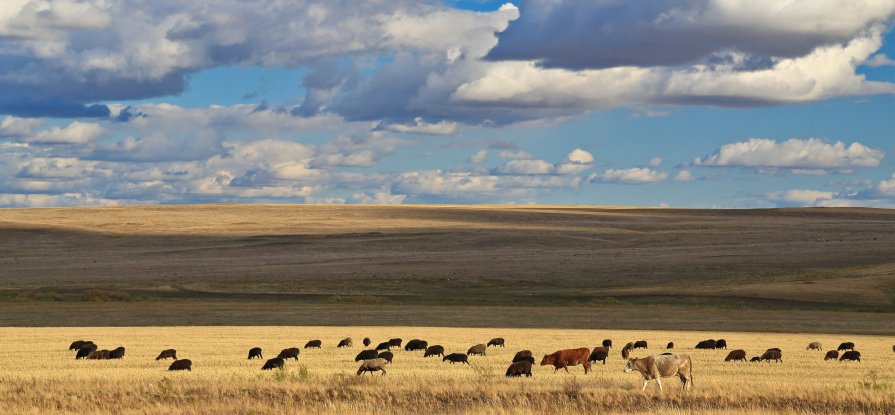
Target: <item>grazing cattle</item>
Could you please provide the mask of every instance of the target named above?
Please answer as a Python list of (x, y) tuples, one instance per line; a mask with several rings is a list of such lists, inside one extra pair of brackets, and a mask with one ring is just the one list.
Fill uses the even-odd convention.
[(761, 358), (759, 356), (755, 356), (750, 359), (750, 363), (759, 362), (761, 361)]
[(390, 350), (391, 344), (388, 342), (383, 342), (376, 346), (375, 350), (379, 351), (382, 350)]
[(121, 359), (124, 357), (125, 353), (125, 348), (123, 347), (118, 347), (110, 351), (109, 355), (109, 359)]
[(262, 367), (262, 370), (283, 369), (285, 366), (285, 360), (281, 358), (271, 358), (273, 359), (268, 359)]
[(93, 342), (91, 341), (78, 340), (70, 344), (69, 350), (76, 351), (80, 349), (83, 345), (88, 344), (93, 344)]
[(434, 345), (427, 348), (424, 353), (424, 357), (437, 356), (445, 357), (444, 356), (444, 347), (440, 345)]
[(76, 354), (76, 360), (86, 358), (93, 352), (98, 349), (95, 344), (89, 343), (91, 344), (86, 344), (81, 347)]
[(727, 343), (725, 339), (719, 339), (716, 341), (715, 348), (716, 349), (727, 349)]
[(506, 377), (520, 377), (522, 376), (531, 377), (532, 375), (531, 371), (532, 367), (532, 363), (525, 361), (520, 361), (511, 363), (506, 372)]
[(533, 357), (533, 353), (529, 350), (523, 350), (518, 352), (514, 355), (514, 356), (512, 361), (515, 362), (520, 360), (521, 358), (526, 357)]
[(96, 350), (90, 353), (86, 358), (86, 359), (91, 360), (105, 360), (109, 359), (110, 354), (109, 350), (102, 349), (104, 350)]
[(839, 360), (840, 362), (848, 360), (849, 361), (856, 361), (860, 362), (861, 360), (860, 356), (861, 356), (860, 352), (855, 350), (851, 350), (844, 353), (843, 353)]
[(405, 350), (408, 351), (426, 350), (428, 347), (428, 342), (423, 340), (418, 339), (414, 339), (407, 342), (405, 346)]
[(570, 349), (560, 350), (546, 356), (545, 354), (540, 364), (542, 366), (553, 365), (555, 369), (555, 372), (562, 368), (569, 374), (568, 366), (572, 366), (583, 365), (585, 374), (590, 373), (591, 365), (588, 359), (590, 355), (590, 350), (587, 348), (579, 348), (577, 349)]
[(611, 350), (612, 346), (612, 340), (610, 339), (604, 339), (602, 342), (602, 347), (610, 348)]
[(605, 365), (608, 357), (609, 349), (605, 347), (595, 347), (592, 351), (588, 359), (590, 362), (594, 362), (601, 361)]
[(745, 351), (740, 349), (741, 350), (734, 350), (729, 353), (725, 359), (725, 362), (736, 361), (747, 361), (746, 357), (746, 353)]
[(372, 376), (374, 371), (381, 371), (383, 376), (387, 373), (384, 367), (391, 362), (385, 359), (377, 358), (375, 359), (365, 360), (359, 368), (357, 372), (357, 376), (361, 376), (364, 372), (370, 372)]
[(674, 347), (674, 342), (670, 342), (666, 345), (666, 349), (673, 349)]
[(378, 353), (377, 358), (380, 358), (386, 360), (390, 363), (392, 362), (394, 355), (391, 351), (385, 351), (383, 352)]
[(763, 353), (760, 359), (763, 361), (769, 361), (773, 360), (779, 363), (782, 363), (782, 352), (777, 350), (772, 350), (768, 349), (764, 354)]
[(377, 358), (378, 354), (379, 353), (375, 350), (363, 350), (356, 356), (355, 361), (356, 362), (363, 360), (367, 360)]
[(694, 347), (697, 349), (715, 349), (716, 345), (716, 341), (712, 339), (708, 339), (710, 340), (705, 340), (698, 342), (698, 344)]
[(842, 342), (837, 349), (838, 351), (849, 350), (854, 350), (855, 346), (856, 345), (852, 342)]
[(458, 353), (452, 353), (444, 356), (443, 361), (447, 361), (452, 364), (457, 363), (464, 363), (468, 365), (468, 357), (466, 354)]
[(306, 349), (312, 348), (316, 348), (318, 349), (322, 348), (322, 341), (320, 340), (311, 340), (306, 343), (304, 347)]
[[(627, 359), (629, 358), (630, 354), (630, 352), (632, 348), (626, 345), (626, 346), (622, 348), (621, 353), (622, 358), (626, 360)], [(631, 345), (631, 343), (628, 344)]]
[(296, 346), (291, 348), (284, 349), (275, 357), (283, 359), (287, 359), (291, 358), (297, 361), (300, 354), (300, 350)]
[(257, 358), (258, 359), (263, 359), (262, 348), (258, 347), (254, 347), (249, 350), (248, 354), (248, 358), (249, 360)]
[(181, 360), (176, 360), (169, 366), (168, 371), (177, 371), (184, 370), (191, 371), (192, 362), (188, 359), (183, 359)]
[(499, 347), (505, 347), (505, 339), (503, 338), (492, 338), (487, 344), (488, 347), (492, 346)]
[(157, 356), (155, 360), (162, 360), (170, 358), (177, 360), (176, 351), (175, 349), (168, 349), (161, 351), (159, 355)]
[(782, 353), (782, 350), (779, 348), (770, 348), (765, 351), (773, 351), (777, 352)]
[(819, 342), (812, 342), (807, 345), (806, 350), (818, 350), (818, 351), (822, 350), (822, 344)]
[(486, 345), (482, 344), (478, 344), (473, 346), (468, 349), (467, 354), (471, 356), (474, 355), (478, 355), (485, 356), (486, 354)]
[(641, 341), (636, 341), (634, 344), (633, 349), (637, 349), (641, 348), (646, 349), (648, 348), (648, 344), (647, 341), (643, 340), (639, 340)]
[(364, 346), (365, 347), (369, 347), (369, 346), (371, 343), (371, 339), (367, 337), (365, 337), (362, 342)]
[(831, 350), (826, 353), (826, 354), (824, 358), (825, 361), (832, 360), (837, 360), (839, 357), (839, 352), (835, 350)]
[(525, 361), (534, 365), (535, 361), (534, 357), (532, 356), (522, 356), (517, 359), (513, 361), (516, 362)]
[(645, 390), (649, 380), (656, 380), (661, 390), (662, 384), (660, 379), (675, 376), (679, 377), (682, 383), (682, 390), (689, 390), (692, 386), (692, 365), (690, 357), (686, 355), (677, 356), (673, 355), (661, 355), (657, 356), (651, 356), (644, 358), (637, 358), (629, 359), (624, 369), (625, 374), (636, 370), (642, 374), (643, 378), (643, 385), (642, 390)]
[(343, 339), (338, 343), (337, 348), (349, 347), (353, 347), (353, 341), (351, 337), (350, 337)]
[(400, 338), (393, 338), (392, 340), (391, 338), (388, 342), (390, 346), (400, 348), (402, 345), (402, 339)]

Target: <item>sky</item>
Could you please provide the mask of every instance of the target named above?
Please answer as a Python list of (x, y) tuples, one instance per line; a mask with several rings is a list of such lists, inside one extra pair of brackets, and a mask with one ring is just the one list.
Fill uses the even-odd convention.
[(516, 204), (559, 204), (734, 208), (813, 206), (895, 207), (895, 0), (669, 0), (649, 2), (614, 0), (429, 1), (379, 0), (354, 1), (208, 0), (161, 2), (146, 0), (5, 0), (0, 3), (0, 207), (33, 207), (207, 203)]

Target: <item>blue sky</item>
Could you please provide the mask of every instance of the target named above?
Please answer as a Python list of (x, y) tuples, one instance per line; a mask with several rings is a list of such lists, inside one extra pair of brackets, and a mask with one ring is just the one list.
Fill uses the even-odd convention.
[(539, 203), (737, 208), (801, 206), (895, 207), (895, 141), (892, 136), (895, 101), (895, 37), (892, 31), (895, 3), (871, 0), (850, 2), (850, 11), (833, 1), (712, 1), (678, 0), (659, 3), (526, 0), (512, 3), (485, 1), (258, 2), (257, 8), (235, 0), (165, 7), (130, 0), (49, 3), (15, 0), (0, 5), (0, 89), (6, 91), (0, 99), (0, 207), (182, 203)]

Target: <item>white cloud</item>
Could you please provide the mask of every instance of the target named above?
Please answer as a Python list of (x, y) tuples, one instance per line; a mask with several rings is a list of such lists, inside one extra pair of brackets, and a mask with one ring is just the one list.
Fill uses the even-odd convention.
[(799, 204), (805, 206), (814, 205), (818, 202), (821, 201), (831, 200), (835, 197), (835, 193), (824, 191), (801, 189), (796, 189), (785, 191), (768, 193), (767, 197), (772, 200)]
[(723, 145), (716, 153), (706, 157), (694, 159), (694, 164), (698, 166), (721, 167), (776, 168), (796, 169), (794, 171), (808, 172), (812, 169), (847, 169), (878, 166), (885, 155), (884, 151), (868, 147), (858, 142), (847, 145), (840, 141), (832, 143), (817, 138), (803, 139), (792, 139), (780, 142), (770, 139), (753, 138), (746, 141)]
[(879, 192), (884, 195), (891, 196), (895, 196), (895, 174), (893, 174), (891, 180), (883, 180), (879, 182), (878, 188)]
[(555, 170), (555, 166), (551, 163), (542, 160), (514, 159), (497, 168), (497, 171), (502, 174), (536, 175), (552, 174)]
[(481, 164), (486, 162), (487, 160), (488, 154), (487, 150), (479, 150), (479, 151), (470, 156), (468, 160), (470, 163), (477, 164)]
[(503, 150), (497, 153), (499, 158), (506, 159), (516, 159), (520, 160), (529, 159), (533, 159), (534, 157), (533, 155), (525, 151), (519, 150)]
[(868, 66), (873, 67), (895, 66), (895, 60), (892, 59), (885, 54), (879, 53), (873, 56), (864, 63)]
[(575, 149), (566, 156), (565, 162), (581, 164), (586, 164), (593, 163), (594, 159), (592, 154), (584, 150), (580, 149)]
[(371, 194), (362, 192), (353, 194), (350, 200), (351, 203), (364, 204), (380, 204), (391, 205), (402, 204), (407, 197), (407, 195), (393, 195), (389, 189), (383, 189), (379, 191)]
[(569, 153), (563, 161), (556, 166), (556, 172), (559, 174), (576, 174), (592, 168), (594, 159), (593, 154), (581, 149), (575, 149)]
[(458, 124), (455, 122), (442, 121), (435, 123), (428, 123), (418, 116), (412, 124), (407, 125), (403, 124), (388, 124), (381, 128), (389, 131), (401, 133), (435, 135), (450, 135), (458, 133)]
[(680, 170), (682, 171), (678, 172), (674, 179), (675, 181), (680, 182), (687, 182), (695, 180), (695, 178), (692, 173), (688, 170)]
[(31, 118), (22, 118), (7, 116), (0, 123), (0, 137), (7, 137), (18, 138), (32, 135), (34, 130), (40, 127), (44, 124), (42, 120)]
[(656, 156), (657, 157), (653, 157), (650, 161), (650, 166), (653, 167), (657, 167), (661, 165), (663, 161), (664, 160), (660, 157)]
[(98, 124), (85, 122), (75, 121), (64, 127), (53, 127), (48, 130), (41, 131), (31, 136), (23, 137), (23, 141), (41, 144), (85, 144), (103, 137), (106, 133), (105, 129)]
[(630, 184), (643, 184), (665, 182), (668, 178), (668, 173), (655, 171), (648, 168), (629, 168), (627, 169), (611, 169), (607, 170), (602, 173), (595, 173), (590, 176), (590, 180), (607, 183)]

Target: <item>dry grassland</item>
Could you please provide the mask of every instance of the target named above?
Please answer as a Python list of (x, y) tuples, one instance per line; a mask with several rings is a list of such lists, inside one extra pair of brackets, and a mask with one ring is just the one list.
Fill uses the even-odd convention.
[[(889, 414), (895, 412), (895, 355), (892, 350), (893, 337), (761, 333), (585, 330), (383, 327), (168, 327), (92, 328), (1, 328), (0, 337), (0, 412), (16, 414), (223, 414), (339, 413), (356, 414), (415, 413), (530, 414), (554, 413), (745, 414), (782, 413), (799, 414), (822, 413)], [(624, 342), (643, 339), (650, 341), (650, 351), (637, 350), (635, 356), (662, 352), (666, 342), (675, 341), (677, 354), (690, 354), (694, 365), (694, 390), (686, 395), (676, 390), (677, 382), (669, 378), (663, 393), (653, 384), (641, 394), (639, 375), (622, 373), (623, 362), (616, 347), (606, 365), (595, 365), (592, 374), (585, 375), (579, 366), (570, 374), (554, 373), (552, 368), (537, 366), (531, 379), (506, 379), (502, 375), (516, 350), (530, 349), (538, 356), (562, 348), (598, 345), (603, 338), (612, 338), (617, 347)], [(489, 348), (486, 357), (471, 357), (471, 366), (450, 365), (437, 358), (424, 359), (421, 352), (397, 351), (387, 376), (354, 376), (357, 365), (353, 360), (365, 335), (377, 342), (393, 337), (419, 338), (445, 346), (447, 350), (464, 352), (470, 346), (500, 335), (508, 341), (505, 349)], [(744, 348), (751, 357), (772, 346), (783, 349), (784, 363), (723, 363), (727, 350), (693, 350), (697, 340), (724, 337), (732, 349)], [(247, 349), (259, 345), (270, 358), (284, 347), (301, 347), (310, 339), (323, 339), (323, 350), (303, 350), (298, 362), (288, 361), (285, 371), (261, 372), (262, 361), (246, 361)], [(67, 344), (76, 339), (92, 339), (102, 348), (127, 347), (126, 357), (119, 361), (76, 361)], [(821, 341), (827, 350), (846, 340), (855, 341), (864, 361), (860, 363), (823, 362), (823, 352), (804, 350), (808, 342)], [(152, 360), (163, 348), (177, 348), (179, 357), (194, 360), (192, 372), (166, 372), (167, 363)], [(356, 341), (353, 349), (335, 349), (338, 339), (350, 336)]]

